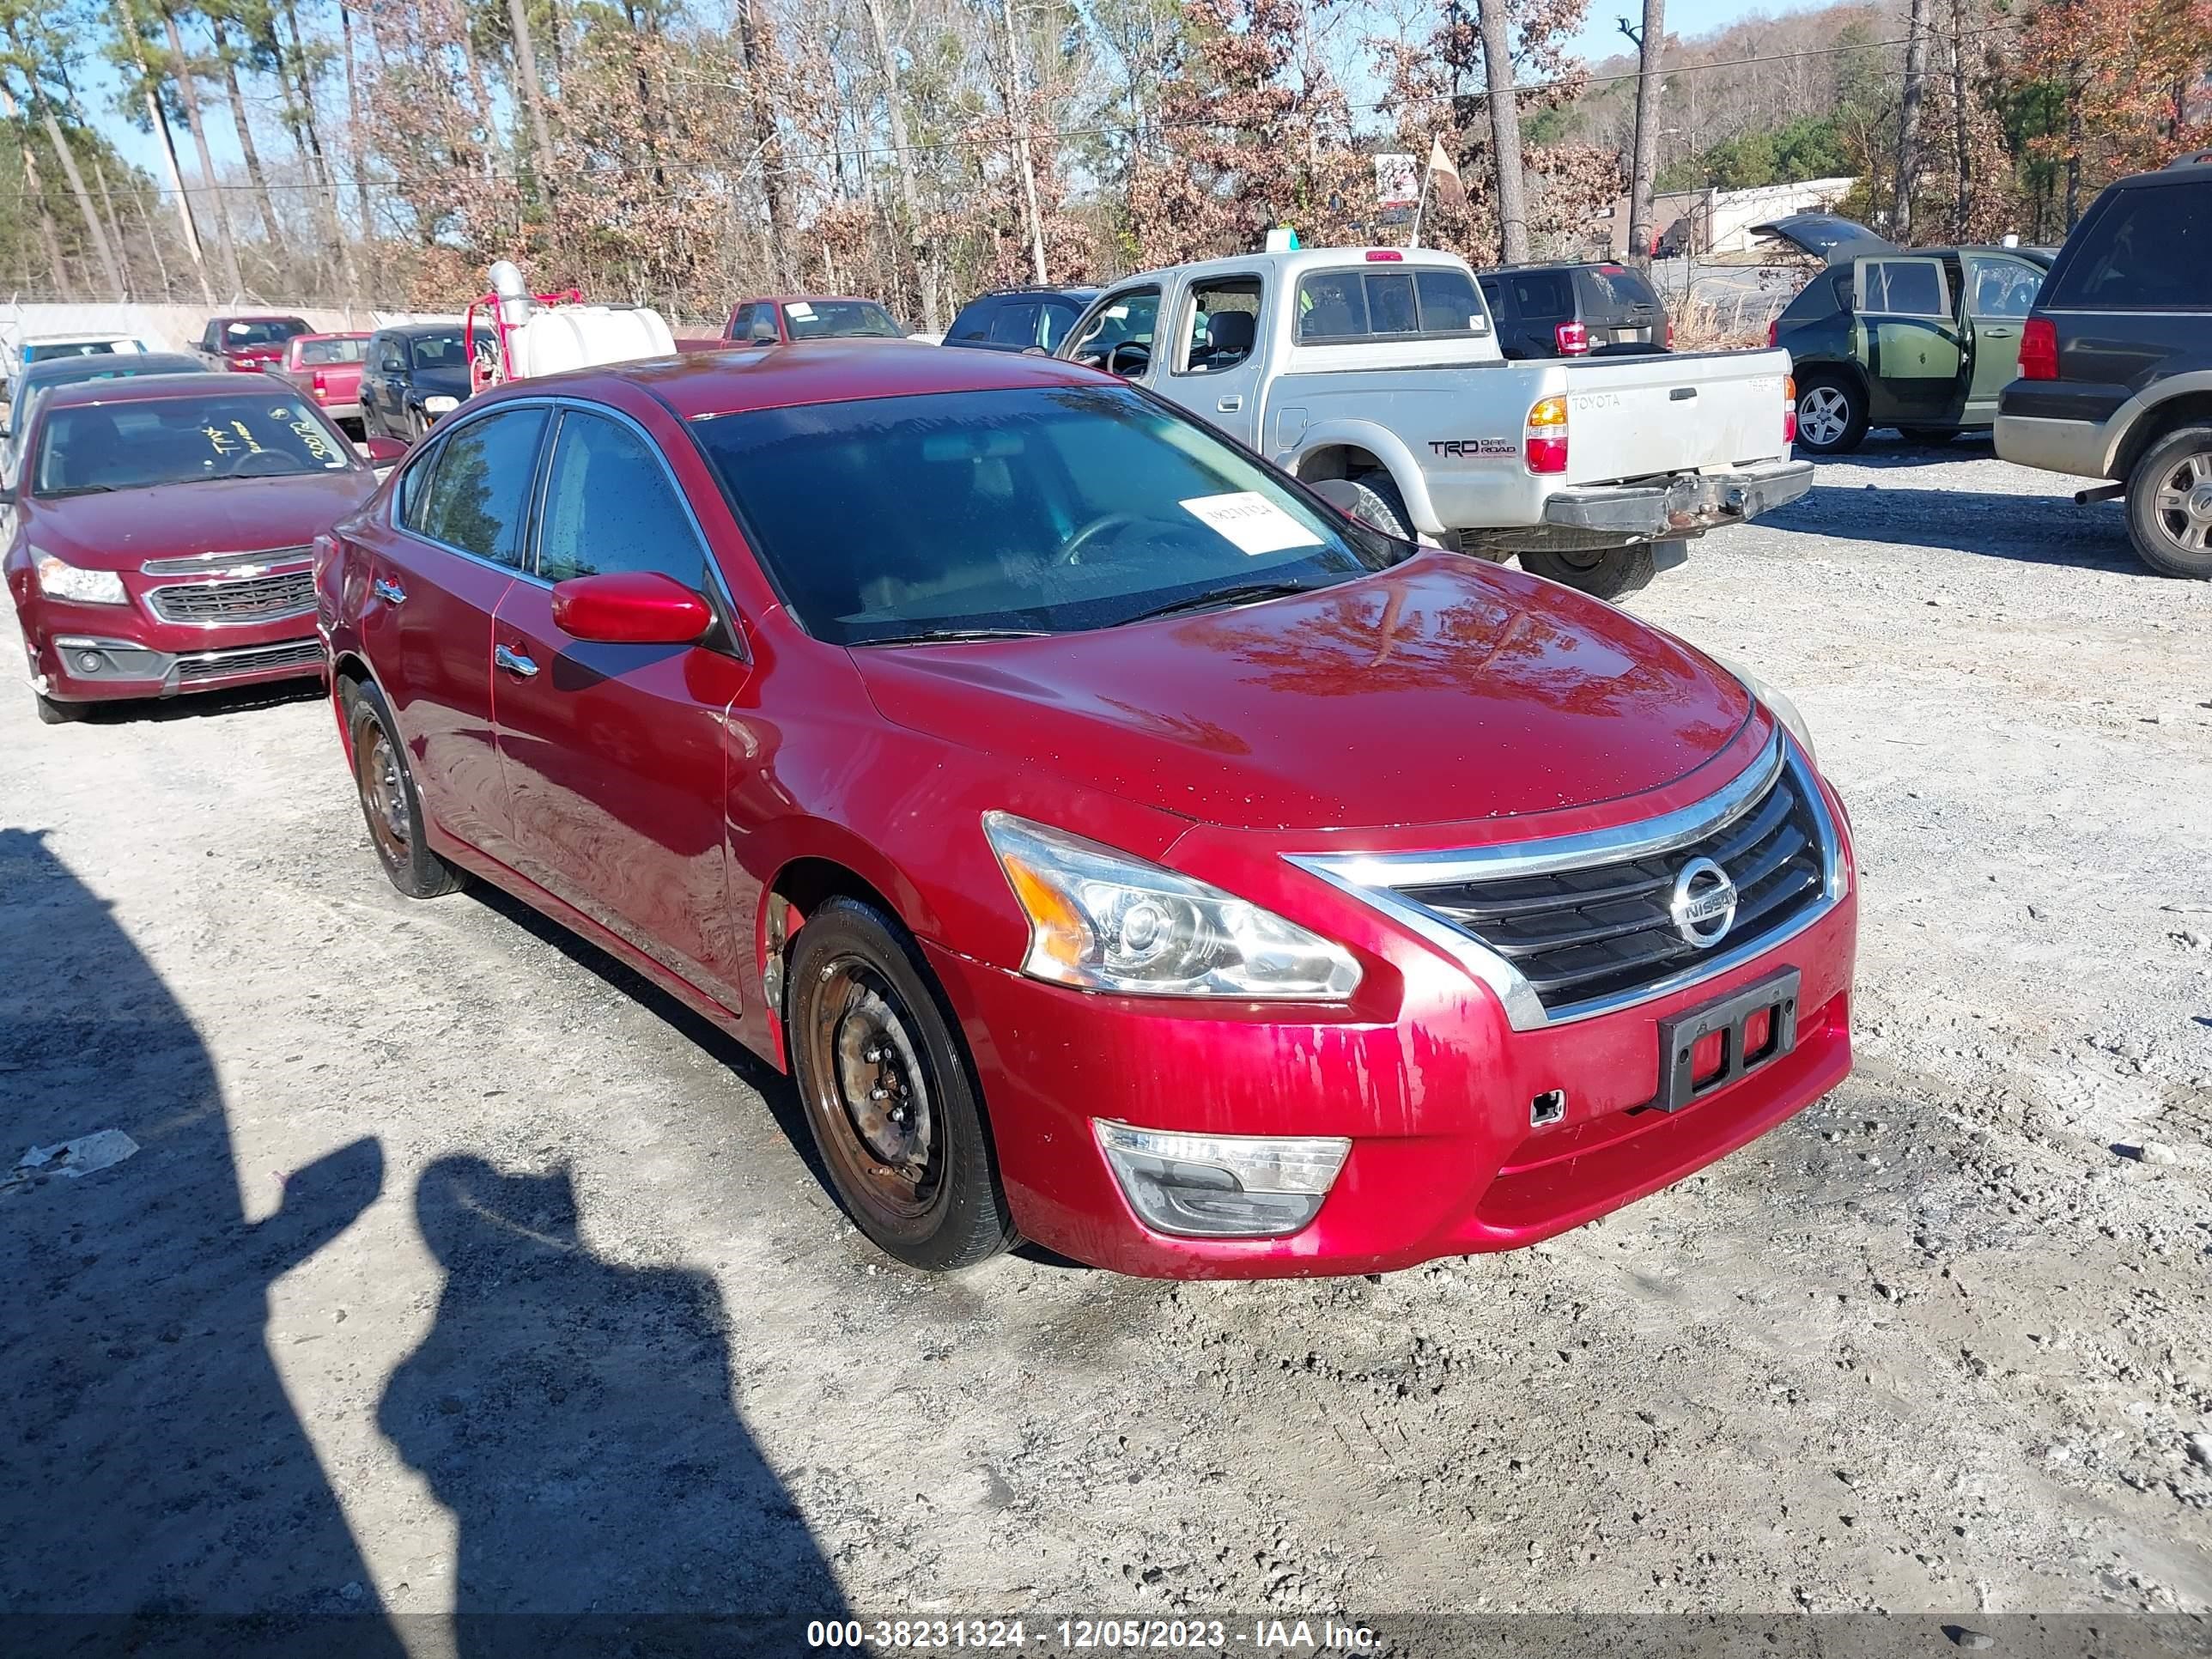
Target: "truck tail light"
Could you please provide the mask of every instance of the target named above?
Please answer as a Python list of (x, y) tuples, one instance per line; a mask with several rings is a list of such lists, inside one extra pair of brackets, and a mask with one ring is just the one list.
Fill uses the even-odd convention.
[(1555, 337), (1559, 352), (1564, 356), (1583, 355), (1589, 350), (1589, 343), (1586, 326), (1577, 320), (1558, 324), (1555, 328)]
[(1793, 376), (1785, 376), (1784, 384), (1784, 407), (1783, 428), (1785, 446), (1792, 445), (1796, 441), (1798, 422), (1796, 402), (1796, 386)]
[(1665, 321), (1663, 342), (1665, 349), (1671, 351), (1674, 344), (1674, 325), (1670, 315)]
[(319, 369), (313, 372), (312, 382), (312, 393), (319, 401), (327, 397), (327, 387), (325, 372)]
[(1530, 474), (1563, 474), (1568, 468), (1568, 408), (1565, 397), (1551, 397), (1540, 399), (1528, 411), (1524, 431), (1524, 464)]
[(2055, 325), (2049, 317), (2031, 315), (2023, 326), (2018, 364), (2021, 379), (2033, 380), (2057, 380), (2059, 377), (2058, 352)]

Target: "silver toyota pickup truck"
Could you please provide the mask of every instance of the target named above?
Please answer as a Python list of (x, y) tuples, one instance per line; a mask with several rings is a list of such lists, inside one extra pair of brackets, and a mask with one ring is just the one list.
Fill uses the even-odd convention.
[(1657, 569), (1684, 561), (1688, 540), (1796, 499), (1811, 486), (1813, 464), (1793, 459), (1794, 394), (1786, 351), (1622, 352), (1547, 361), (1504, 361), (1470, 268), (1455, 255), (1426, 250), (1334, 248), (1247, 255), (1139, 274), (1107, 289), (1063, 339), (1057, 356), (1107, 368), (1195, 413), (1376, 527), (1499, 561), (1516, 556), (1531, 571), (1608, 599), (1644, 586)]

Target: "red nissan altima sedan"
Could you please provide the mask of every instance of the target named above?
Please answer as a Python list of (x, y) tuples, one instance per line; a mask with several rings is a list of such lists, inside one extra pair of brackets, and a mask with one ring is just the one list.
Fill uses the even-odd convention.
[(1139, 389), (1050, 360), (872, 343), (622, 367), (507, 385), (453, 416), (320, 550), (317, 583), (339, 722), (376, 851), (403, 892), (428, 897), (471, 874), (514, 892), (629, 963), (792, 1074), (841, 1200), (878, 1245), (921, 1267), (963, 1267), (1025, 1237), (1083, 1261), (1139, 1274), (1243, 1276), (1360, 1273), (1538, 1241), (1670, 1183), (1777, 1125), (1846, 1075), (1856, 915), (1849, 825), (1787, 701), (1619, 611), (1530, 576), (1382, 537)]
[(370, 498), (377, 480), (348, 441), (288, 383), (225, 374), (186, 374), (87, 382), (55, 388), (32, 413), (18, 477), (0, 497), (13, 504), (13, 526), (1, 567), (18, 611), (40, 718), (57, 724), (88, 703), (159, 697), (320, 673), (324, 654), (315, 630), (311, 549), (315, 538)]

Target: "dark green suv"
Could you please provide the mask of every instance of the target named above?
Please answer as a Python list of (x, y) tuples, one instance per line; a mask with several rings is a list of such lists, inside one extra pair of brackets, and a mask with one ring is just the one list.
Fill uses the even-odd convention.
[(2050, 250), (1987, 246), (1898, 249), (1864, 232), (1863, 238), (1821, 250), (1832, 262), (1811, 280), (1771, 326), (1771, 342), (1790, 351), (1797, 391), (1799, 451), (1819, 457), (1856, 449), (1870, 427), (1895, 427), (1911, 440), (1941, 443), (1961, 430), (1985, 428), (1994, 422), (1999, 394), (2017, 374), (2021, 331), (2053, 257)]

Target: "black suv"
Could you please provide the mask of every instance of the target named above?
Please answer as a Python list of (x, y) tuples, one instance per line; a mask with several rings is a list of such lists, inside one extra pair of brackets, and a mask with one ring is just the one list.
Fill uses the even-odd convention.
[(2159, 172), (2124, 178), (2104, 191), (2068, 238), (2023, 329), (2019, 374), (2002, 393), (1996, 428), (1996, 450), (2006, 460), (2115, 483), (2082, 492), (2082, 500), (2125, 495), (2130, 538), (2143, 561), (2164, 574), (2212, 580), (2212, 151), (2199, 151)]
[(1671, 349), (1672, 325), (1656, 294), (1641, 273), (1618, 263), (1514, 265), (1480, 272), (1478, 280), (1494, 320), (1502, 354), (1509, 359), (1570, 356), (1607, 349), (1653, 351)]
[(1055, 349), (1067, 331), (1097, 297), (1099, 290), (1090, 288), (1056, 289), (1029, 287), (989, 291), (973, 298), (959, 313), (943, 339), (945, 345), (1018, 352), (1036, 346), (1048, 354)]

